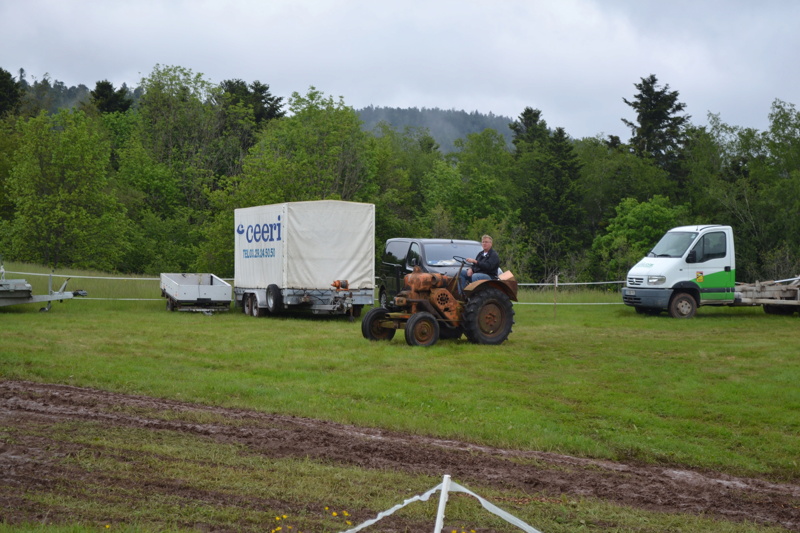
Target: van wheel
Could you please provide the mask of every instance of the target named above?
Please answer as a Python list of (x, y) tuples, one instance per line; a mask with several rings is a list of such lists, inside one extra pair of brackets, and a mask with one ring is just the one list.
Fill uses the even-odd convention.
[(463, 328), (459, 326), (455, 328), (451, 327), (445, 326), (440, 325), (440, 330), (439, 339), (446, 339), (450, 340), (460, 339), (463, 333)]
[(379, 293), (379, 306), (385, 308), (387, 307), (388, 303), (388, 297), (386, 293), (385, 289), (381, 289)]
[(670, 303), (669, 310), (670, 316), (674, 318), (691, 318), (695, 316), (697, 307), (697, 304), (694, 298), (688, 293), (680, 293), (675, 295)]

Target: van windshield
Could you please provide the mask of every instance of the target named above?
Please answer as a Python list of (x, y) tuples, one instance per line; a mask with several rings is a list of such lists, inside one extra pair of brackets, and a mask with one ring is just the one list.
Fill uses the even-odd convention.
[(452, 258), (454, 256), (459, 256), (467, 258), (474, 258), (482, 249), (480, 243), (457, 243), (425, 244), (425, 257), (427, 266), (456, 266), (460, 264)]
[(667, 232), (651, 251), (647, 257), (681, 257), (686, 251), (698, 235), (698, 232)]

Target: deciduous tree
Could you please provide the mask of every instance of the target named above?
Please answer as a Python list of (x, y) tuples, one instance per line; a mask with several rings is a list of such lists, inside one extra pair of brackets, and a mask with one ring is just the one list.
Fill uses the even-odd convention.
[(126, 220), (120, 204), (108, 192), (109, 145), (97, 124), (93, 122), (81, 111), (72, 112), (63, 110), (51, 117), (43, 113), (27, 122), (19, 121), (21, 136), (20, 145), (9, 182), (9, 187), (16, 209), (15, 217), (11, 225), (13, 256), (17, 259), (45, 264), (54, 268), (65, 265), (115, 270), (125, 246)]

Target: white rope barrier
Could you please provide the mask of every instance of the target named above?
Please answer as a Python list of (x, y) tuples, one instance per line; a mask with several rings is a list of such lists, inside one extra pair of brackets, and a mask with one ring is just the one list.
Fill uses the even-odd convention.
[(422, 494), (408, 499), (402, 503), (380, 513), (373, 519), (368, 520), (342, 533), (355, 533), (370, 526), (400, 509), (416, 501), (426, 501), (437, 491), (441, 490), (441, 492), (436, 521), (434, 528), (434, 533), (440, 533), (443, 527), (445, 506), (448, 500), (448, 492), (459, 492), (467, 494), (477, 499), (484, 509), (527, 533), (541, 533), (540, 531), (462, 486), (451, 480), (449, 475), (445, 475), (442, 483)]
[(518, 286), (541, 286), (545, 287), (560, 286), (571, 286), (594, 285), (601, 285), (624, 284), (626, 281), (598, 281), (596, 282), (574, 282), (536, 283), (518, 283)]
[[(160, 278), (145, 278), (125, 277), (103, 276), (88, 276), (22, 272), (6, 271), (7, 274), (12, 274), (28, 276), (50, 276), (63, 278), (82, 279), (91, 279), (121, 281), (160, 281)], [(573, 282), (565, 283), (556, 281), (555, 283), (519, 283), (518, 286), (523, 287), (547, 287), (597, 285), (603, 285), (624, 284), (624, 281)], [(556, 305), (560, 306), (573, 305), (578, 305), (582, 306), (591, 305), (623, 305), (623, 302), (570, 303), (558, 302), (517, 302), (513, 305)], [(148, 299), (144, 298), (91, 298), (83, 297), (82, 300), (125, 301), (161, 301), (161, 298)], [(220, 278), (229, 283), (235, 281), (231, 278)]]

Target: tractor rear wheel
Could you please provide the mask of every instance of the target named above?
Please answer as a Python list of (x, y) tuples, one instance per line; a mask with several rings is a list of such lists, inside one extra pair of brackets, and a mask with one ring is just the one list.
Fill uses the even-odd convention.
[(502, 291), (494, 287), (490, 287), (472, 294), (464, 308), (462, 324), (467, 338), (471, 343), (496, 345), (505, 341), (511, 332), (514, 321), (514, 311), (510, 298)]
[(413, 346), (431, 346), (437, 342), (439, 338), (440, 329), (437, 320), (432, 314), (425, 312), (417, 312), (409, 317), (405, 329), (405, 336), (407, 344)]
[(371, 341), (379, 341), (383, 340), (388, 341), (392, 339), (396, 333), (396, 329), (392, 328), (388, 328), (381, 325), (381, 321), (385, 319), (388, 314), (388, 310), (382, 307), (378, 307), (370, 310), (364, 317), (361, 327), (363, 337)]

